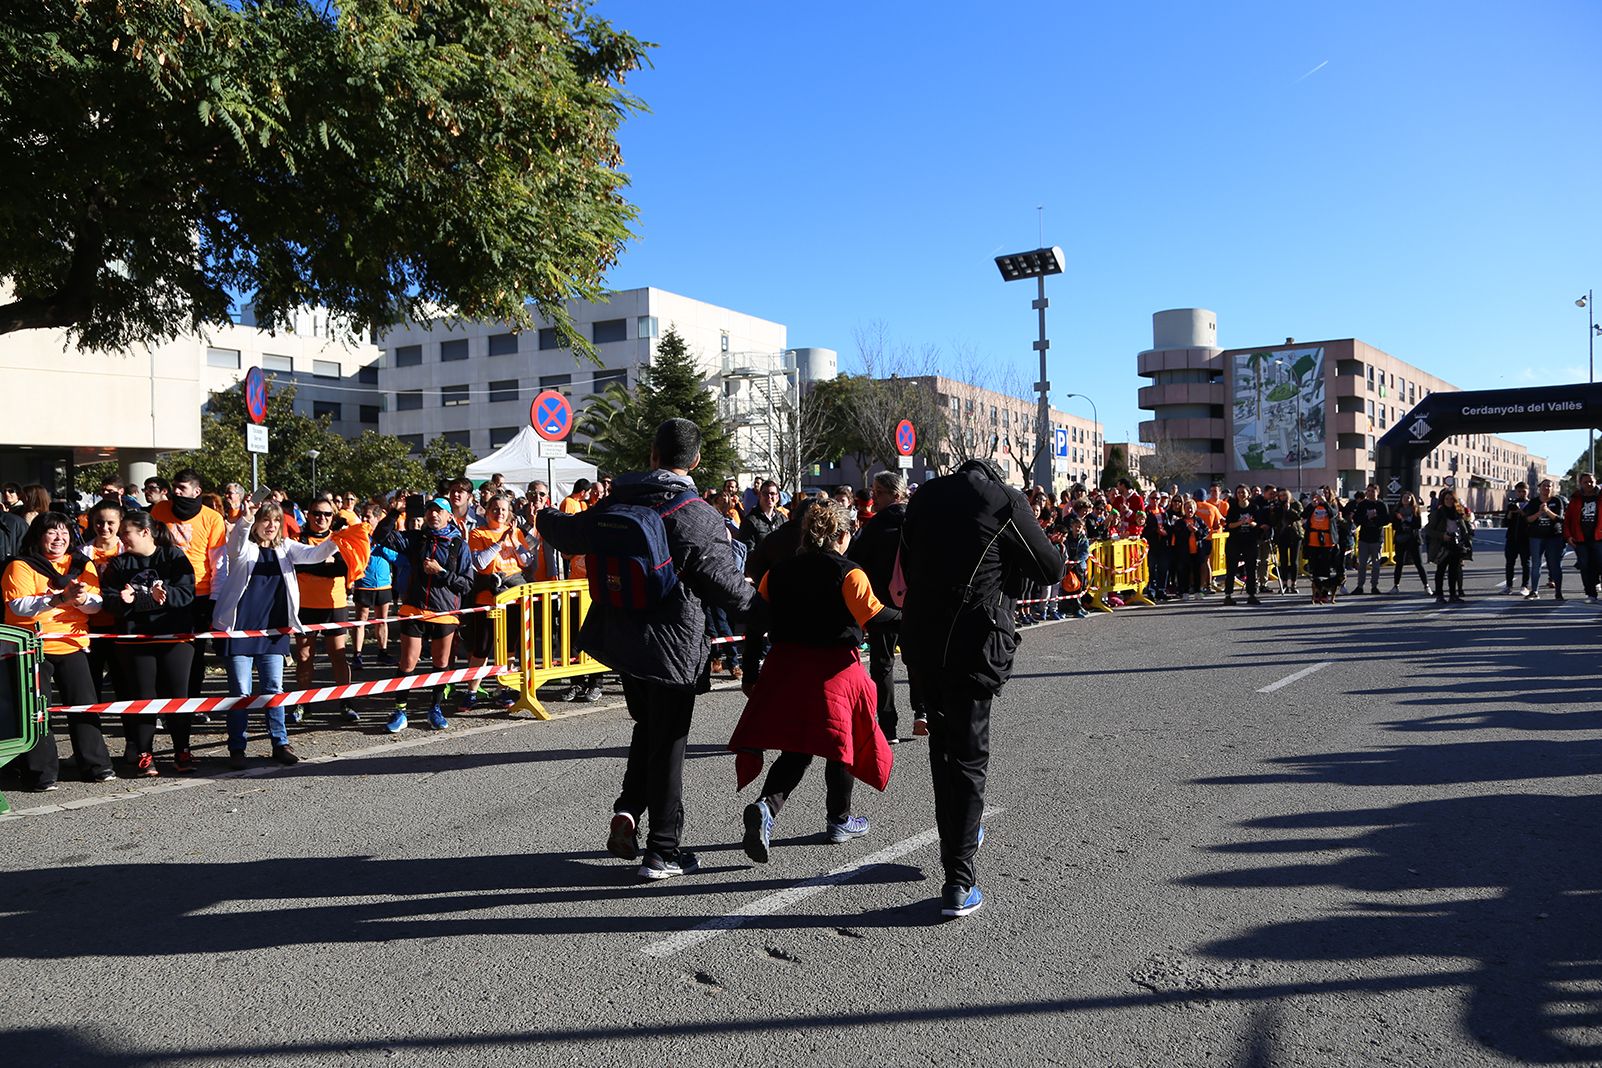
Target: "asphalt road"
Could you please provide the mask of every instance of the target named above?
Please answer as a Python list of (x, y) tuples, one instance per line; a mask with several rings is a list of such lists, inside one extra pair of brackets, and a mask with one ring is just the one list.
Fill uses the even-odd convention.
[(444, 734), (319, 727), (296, 738), (304, 753), (329, 757), (291, 769), (224, 774), (217, 728), (207, 735), (203, 777), (84, 806), (143, 784), (71, 785), (52, 795), (9, 794), (25, 815), (0, 821), (1, 1048), (9, 1065), (725, 1064), (1414, 1065), (1602, 1062), (1602, 865), (1596, 853), (1602, 712), (1593, 648), (1600, 614), (1582, 601), (1528, 603), (1488, 594), (1501, 553), (1485, 553), (1470, 575), (1470, 604), (1441, 610), (1418, 592), (1346, 598), (1330, 609), (1274, 596), (1261, 610), (1198, 604), (1132, 611), (1028, 631), (1015, 678), (995, 708), (988, 839), (979, 860), (988, 906), (967, 920), (942, 922), (925, 745), (902, 744), (888, 792), (857, 792), (873, 834), (844, 846), (822, 841), (822, 779), (816, 767), (781, 817), (771, 864), (753, 867), (739, 849), (741, 804), (725, 743), (742, 704), (728, 688), (701, 699), (687, 774), (688, 841), (706, 865), (697, 876), (649, 886), (601, 849), (622, 766), (628, 719), (614, 700), (547, 723), (464, 715)]

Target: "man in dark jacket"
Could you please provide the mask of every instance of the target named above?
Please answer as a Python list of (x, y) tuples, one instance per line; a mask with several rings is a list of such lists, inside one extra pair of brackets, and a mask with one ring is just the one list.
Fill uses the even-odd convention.
[(756, 506), (748, 510), (740, 524), (739, 538), (753, 552), (759, 548), (763, 541), (786, 521), (786, 514), (778, 508), (779, 488), (776, 482), (767, 479), (756, 495)]
[[(677, 581), (657, 606), (641, 610), (614, 608), (600, 600), (593, 601), (577, 637), (580, 648), (621, 675), (626, 703), (634, 726), (621, 793), (615, 804), (607, 845), (609, 852), (631, 862), (639, 857), (638, 822), (649, 811), (650, 830), (639, 874), (642, 879), (666, 879), (696, 870), (695, 854), (679, 847), (683, 824), (682, 785), (685, 747), (696, 694), (709, 688), (711, 651), (703, 601), (720, 607), (734, 619), (746, 615), (753, 590), (737, 570), (723, 516), (700, 497), (688, 473), (700, 462), (701, 434), (693, 422), (675, 418), (657, 428), (652, 451), (653, 471), (616, 478), (611, 493), (598, 508), (570, 516), (549, 507), (537, 515), (538, 534), (567, 555), (590, 553), (594, 518), (613, 506), (636, 505), (659, 509)], [(682, 499), (682, 505), (669, 510), (669, 503)]]
[(1529, 503), (1528, 485), (1521, 480), (1514, 485), (1504, 507), (1503, 522), (1505, 533), (1504, 549), (1506, 568), (1506, 576), (1501, 592), (1510, 594), (1514, 592), (1512, 582), (1516, 563), (1522, 565), (1521, 592), (1527, 592), (1530, 585), (1531, 558), (1528, 523), (1525, 510)]
[(923, 484), (908, 504), (902, 533), (901, 566), (907, 587), (900, 641), (913, 686), (923, 695), (930, 726), (930, 755), (944, 875), (942, 913), (952, 917), (967, 915), (981, 906), (984, 898), (974, 881), (974, 859), (980, 837), (989, 749), (989, 721), (992, 702), (1010, 676), (1016, 645), (1015, 602), (1025, 582), (1055, 586), (1063, 577), (1064, 559), (1048, 539), (1020, 492), (1005, 485), (1001, 471), (988, 460), (970, 460), (953, 473)]
[(1355, 527), (1358, 546), (1358, 575), (1355, 593), (1362, 594), (1367, 580), (1370, 594), (1378, 594), (1385, 528), (1390, 522), (1390, 510), (1380, 498), (1380, 488), (1377, 482), (1368, 485), (1362, 498), (1355, 499), (1350, 505), (1348, 519)]
[[(874, 595), (884, 604), (893, 604), (889, 591), (905, 516), (907, 495), (905, 479), (899, 472), (885, 471), (874, 475), (872, 488), (874, 513), (851, 546), (848, 555), (868, 576)], [(897, 742), (898, 717), (895, 702), (894, 677), (898, 627), (869, 632), (869, 673), (877, 690), (877, 718), (882, 731), (891, 745)]]

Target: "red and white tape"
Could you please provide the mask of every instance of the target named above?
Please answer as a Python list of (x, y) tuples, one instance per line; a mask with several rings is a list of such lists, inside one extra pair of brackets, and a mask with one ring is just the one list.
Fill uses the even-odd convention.
[(290, 627), (244, 630), (221, 630), (200, 632), (159, 634), (100, 632), (49, 632), (41, 635), (48, 640), (75, 638), (134, 640), (149, 641), (183, 641), (212, 638), (248, 638), (298, 634), (372, 626), (381, 623), (393, 624), (409, 622), (423, 622), (444, 616), (458, 616), (492, 611), (497, 606), (485, 605), (452, 610), (408, 615), (303, 625), (298, 628)]
[(49, 709), (52, 714), (167, 715), (273, 707), (334, 701), (471, 681), (503, 674), (512, 669), (494, 664), (477, 668), (461, 669), (336, 686), (293, 691), (278, 694), (204, 698), (175, 698), (122, 701), (72, 706), (56, 706)]

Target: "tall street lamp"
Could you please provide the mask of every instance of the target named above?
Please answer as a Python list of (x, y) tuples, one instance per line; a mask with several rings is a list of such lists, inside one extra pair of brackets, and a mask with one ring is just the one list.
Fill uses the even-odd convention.
[[(1294, 446), (1296, 450), (1297, 462), (1298, 484), (1297, 489), (1299, 498), (1303, 489), (1302, 460), (1304, 449), (1302, 433), (1301, 398), (1299, 379), (1295, 378), (1292, 368), (1296, 415), (1294, 429)], [(1276, 358), (1274, 362), (1276, 366), (1290, 366), (1285, 358)]]
[[(1086, 400), (1091, 405), (1093, 413), (1093, 438), (1102, 438), (1098, 409), (1094, 401), (1087, 395), (1075, 393), (1068, 393), (1064, 395), (1065, 399), (1077, 398)], [(1099, 443), (1092, 441), (1096, 448), (1092, 449), (1093, 461), (1093, 470), (1092, 487), (1099, 486), (1099, 465), (1101, 459)]]
[(305, 455), (311, 462), (311, 485), (312, 497), (315, 498), (317, 494), (316, 462), (321, 454), (317, 449), (312, 449), (307, 451)]
[[(1595, 338), (1602, 330), (1602, 325), (1595, 322), (1594, 291), (1588, 290), (1586, 294), (1575, 301), (1577, 306), (1588, 310), (1588, 383), (1594, 383), (1594, 360)], [(1588, 431), (1588, 464), (1590, 472), (1594, 477), (1596, 472), (1595, 457), (1595, 429), (1591, 427)]]
[(1038, 391), (1037, 437), (1033, 478), (1036, 485), (1047, 487), (1053, 486), (1051, 457), (1047, 444), (1050, 440), (1049, 397), (1050, 384), (1047, 378), (1047, 361), (1046, 310), (1049, 304), (1045, 294), (1045, 278), (1049, 275), (1062, 273), (1065, 265), (1064, 253), (1060, 247), (1053, 247), (995, 257), (995, 263), (1005, 282), (1033, 278), (1037, 280), (1037, 297), (1031, 305), (1038, 313), (1038, 339), (1033, 346), (1039, 355), (1039, 379), (1033, 386)]

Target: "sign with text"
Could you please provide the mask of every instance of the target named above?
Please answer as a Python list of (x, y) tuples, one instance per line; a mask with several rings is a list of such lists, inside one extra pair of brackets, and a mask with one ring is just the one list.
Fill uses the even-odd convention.
[(269, 436), (267, 428), (262, 425), (250, 424), (245, 427), (246, 452), (253, 454), (265, 454), (269, 453), (268, 440)]

